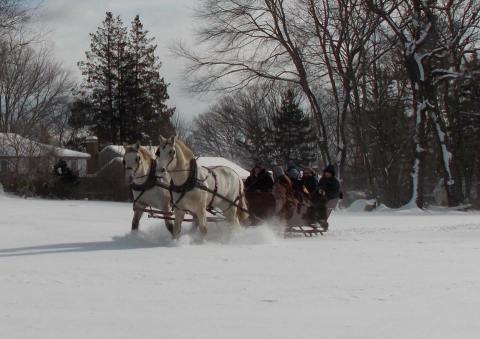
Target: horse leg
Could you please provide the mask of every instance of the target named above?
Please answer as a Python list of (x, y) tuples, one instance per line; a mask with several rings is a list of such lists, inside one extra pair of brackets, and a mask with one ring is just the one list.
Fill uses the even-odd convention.
[(235, 229), (239, 229), (240, 227), (239, 219), (238, 218), (237, 207), (233, 206), (232, 205), (229, 209), (224, 212), (224, 215), (227, 220), (234, 230)]
[(181, 225), (183, 221), (185, 215), (185, 211), (175, 208), (174, 212), (175, 218), (172, 231), (172, 235), (173, 239), (178, 239), (180, 235), (181, 231)]
[(198, 227), (200, 231), (202, 238), (203, 238), (206, 236), (208, 227), (207, 226), (206, 208), (198, 208), (195, 212), (196, 217), (197, 215), (198, 223)]
[(141, 218), (143, 214), (143, 209), (136, 209), (135, 207), (134, 211), (134, 215), (132, 221), (132, 226), (131, 230), (133, 231), (137, 231), (139, 227), (139, 223)]
[[(174, 224), (172, 220), (165, 220), (165, 225), (168, 231), (173, 235), (174, 229)], [(163, 205), (161, 209), (161, 210), (166, 212), (169, 211), (170, 211), (170, 203), (168, 202), (165, 203), (161, 205)]]

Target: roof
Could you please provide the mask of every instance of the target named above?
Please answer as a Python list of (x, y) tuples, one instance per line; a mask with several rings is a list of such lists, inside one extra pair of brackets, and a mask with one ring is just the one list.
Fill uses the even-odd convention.
[(245, 179), (249, 176), (249, 172), (243, 168), (229, 160), (222, 157), (199, 157), (197, 161), (201, 166), (210, 167), (220, 166), (224, 166), (228, 167), (232, 169), (239, 175), (241, 179)]
[(54, 154), (56, 157), (67, 158), (83, 158), (87, 159), (91, 157), (91, 155), (90, 154), (72, 150), (53, 146), (45, 145), (48, 147), (52, 147), (54, 150)]
[[(122, 145), (110, 145), (105, 147), (100, 151), (106, 153), (113, 153), (117, 156), (119, 157), (123, 157), (125, 152), (125, 147)], [(146, 149), (153, 155), (154, 155), (158, 148), (158, 146), (141, 146)]]
[(38, 157), (51, 155), (52, 156), (60, 158), (81, 158), (86, 159), (90, 158), (90, 154), (50, 145), (45, 144), (34, 141), (15, 133), (0, 133), (0, 156), (7, 157)]

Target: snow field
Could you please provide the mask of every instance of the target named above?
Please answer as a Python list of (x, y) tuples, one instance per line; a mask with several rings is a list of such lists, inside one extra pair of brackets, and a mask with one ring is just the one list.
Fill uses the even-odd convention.
[(480, 214), (454, 212), (386, 211), (371, 213), (340, 212), (332, 216), (330, 232), (323, 237), (283, 239), (277, 235), (275, 224), (231, 233), (220, 225), (211, 225), (205, 244), (195, 243), (195, 234), (185, 234), (178, 242), (170, 240), (168, 233), (158, 220), (142, 219), (140, 232), (136, 235), (129, 234), (132, 213), (130, 204), (80, 201), (27, 200), (0, 195), (0, 327), (3, 338), (316, 338), (477, 338), (480, 331), (478, 312), (480, 305)]

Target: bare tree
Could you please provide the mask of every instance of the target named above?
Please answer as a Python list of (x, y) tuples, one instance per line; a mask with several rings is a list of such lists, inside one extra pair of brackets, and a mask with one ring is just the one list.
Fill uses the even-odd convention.
[(35, 52), (30, 46), (23, 46), (4, 52), (6, 57), (0, 67), (0, 131), (7, 132), (34, 132), (39, 123), (46, 122), (53, 116), (60, 111), (65, 104), (73, 85), (68, 72), (64, 71), (58, 63), (52, 62), (51, 53), (45, 48)]
[(175, 112), (172, 118), (172, 123), (177, 137), (187, 142), (187, 144), (191, 144), (191, 130), (192, 126), (190, 121), (187, 121), (180, 116), (178, 112)]
[(0, 39), (6, 34), (15, 29), (19, 26), (25, 23), (29, 18), (30, 10), (22, 5), (22, 1), (16, 0), (0, 0)]
[(428, 107), (428, 97), (425, 70), (423, 62), (427, 55), (422, 49), (426, 44), (429, 33), (431, 29), (431, 18), (419, 1), (412, 1), (412, 4), (403, 2), (394, 2), (387, 7), (386, 2), (375, 3), (371, 0), (367, 2), (369, 8), (383, 18), (398, 39), (400, 47), (404, 60), (404, 64), (408, 72), (411, 84), (413, 99), (413, 108), (415, 119), (415, 158), (412, 171), (412, 196), (409, 204), (422, 208), (424, 204), (424, 181), (426, 141), (426, 115)]
[(194, 80), (191, 87), (195, 91), (209, 91), (214, 90), (233, 91), (258, 82), (269, 83), (282, 82), (300, 87), (306, 96), (315, 119), (320, 140), (320, 150), (325, 162), (331, 163), (333, 158), (328, 146), (327, 127), (323, 119), (321, 104), (316, 97), (314, 87), (310, 80), (308, 65), (305, 61), (306, 36), (297, 28), (300, 24), (295, 1), (273, 0), (252, 1), (248, 0), (203, 0), (198, 15), (205, 23), (205, 27), (198, 32), (201, 42), (207, 51), (204, 55), (199, 55), (180, 45), (174, 51), (191, 62), (187, 75)]
[[(388, 26), (399, 40), (405, 66), (409, 75), (413, 97), (414, 114), (416, 123), (415, 138), (415, 159), (412, 173), (413, 191), (410, 204), (416, 204), (419, 208), (423, 207), (424, 179), (426, 142), (427, 114), (429, 114), (434, 125), (434, 129), (441, 151), (442, 166), (444, 171), (444, 181), (450, 204), (455, 204), (454, 181), (452, 165), (455, 161), (453, 151), (449, 142), (445, 124), (438, 108), (436, 82), (439, 76), (447, 77), (452, 75), (451, 69), (439, 69), (435, 67), (438, 61), (444, 59), (447, 51), (453, 49), (457, 50), (458, 44), (468, 46), (472, 49), (475, 44), (471, 38), (478, 34), (478, 14), (480, 6), (476, 1), (414, 1), (410, 2), (396, 1), (374, 1), (367, 1), (368, 8), (384, 19)], [(440, 33), (442, 21), (450, 22), (450, 28), (443, 37)], [(458, 11), (456, 20), (452, 11)]]
[(215, 105), (194, 120), (192, 129), (194, 146), (199, 153), (214, 156), (222, 156), (249, 166), (256, 161), (269, 161), (275, 159), (268, 144), (269, 140), (266, 130), (270, 127), (270, 119), (276, 111), (275, 92), (269, 88), (255, 86), (243, 90), (234, 94), (221, 97)]
[(469, 169), (475, 166), (467, 153), (466, 136), (465, 131), (469, 128), (468, 123), (463, 116), (462, 103), (465, 85), (475, 77), (471, 69), (466, 66), (468, 60), (477, 55), (479, 49), (480, 35), (480, 4), (473, 0), (459, 0), (457, 1), (443, 1), (434, 8), (434, 13), (436, 20), (435, 32), (439, 53), (434, 60), (431, 71), (433, 80), (433, 85), (437, 90), (438, 99), (435, 103), (435, 109), (432, 113), (432, 120), (440, 148), (444, 169), (452, 171), (450, 180), (454, 179), (455, 184), (446, 182), (449, 203), (453, 205), (468, 198), (470, 189)]
[[(365, 9), (362, 1), (354, 0), (331, 1), (325, 0), (302, 0), (304, 23), (298, 29), (305, 32), (310, 38), (307, 45), (307, 55), (305, 59), (308, 64), (311, 73), (317, 75), (318, 81), (332, 95), (335, 113), (334, 130), (330, 138), (335, 141), (333, 148), (340, 173), (343, 173), (346, 161), (348, 145), (346, 132), (348, 119), (355, 119), (356, 133), (361, 141), (363, 134), (359, 131), (366, 128), (362, 116), (362, 97), (360, 81), (371, 63), (385, 53), (385, 49), (375, 54), (368, 51), (374, 42), (372, 38), (377, 28), (379, 21), (377, 17)], [(362, 140), (360, 145), (365, 156), (364, 162), (369, 180), (370, 191), (375, 192), (372, 172), (368, 157), (368, 151), (366, 141)]]

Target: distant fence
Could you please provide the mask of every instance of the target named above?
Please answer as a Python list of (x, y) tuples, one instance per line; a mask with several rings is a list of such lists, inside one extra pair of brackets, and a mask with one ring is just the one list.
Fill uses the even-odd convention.
[(121, 178), (117, 176), (113, 177), (102, 176), (94, 177), (86, 177), (80, 178), (76, 181), (70, 181), (55, 175), (45, 175), (32, 178), (32, 177), (9, 175), (1, 175), (0, 179), (5, 191), (24, 196), (37, 196), (55, 199), (79, 199), (117, 201), (131, 201), (131, 195), (130, 191)]

